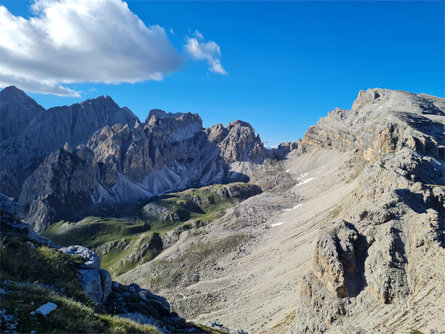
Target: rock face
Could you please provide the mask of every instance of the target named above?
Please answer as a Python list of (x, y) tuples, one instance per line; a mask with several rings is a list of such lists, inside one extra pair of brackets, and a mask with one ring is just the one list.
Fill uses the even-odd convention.
[[(95, 133), (88, 142), (87, 146), (94, 152), (99, 168), (99, 177), (102, 185), (113, 191), (116, 197), (122, 197), (145, 198), (171, 190), (183, 189), (189, 186), (199, 186), (223, 181), (224, 173), (223, 161), (218, 158), (218, 153), (214, 145), (209, 142), (202, 130), (202, 121), (198, 115), (182, 114), (177, 118), (173, 116), (159, 118), (156, 113), (143, 124), (137, 122), (133, 129), (125, 125), (116, 125), (112, 127), (106, 127)], [(124, 193), (129, 184), (134, 184), (132, 194)], [(110, 197), (104, 196), (97, 201), (112, 201)]]
[[(298, 148), (303, 154), (315, 147), (353, 152), (350, 163), (356, 166), (360, 186), (339, 206), (337, 217), (322, 230), (317, 241), (312, 272), (302, 280), (295, 332), (302, 333), (347, 331), (354, 332), (368, 331), (377, 326), (382, 326), (391, 332), (395, 327), (385, 327), (381, 312), (390, 304), (393, 316), (415, 309), (419, 312), (431, 312), (417, 296), (426, 290), (433, 291), (436, 286), (445, 284), (444, 194), (443, 182), (445, 175), (445, 136), (443, 132), (445, 117), (442, 99), (396, 91), (373, 89), (360, 93), (351, 110), (336, 109), (308, 131)], [(403, 318), (399, 322), (393, 319), (392, 326), (403, 326)]]
[(12, 86), (6, 88), (0, 93), (2, 129), (11, 129), (4, 131), (5, 138), (0, 145), (0, 158), (2, 162), (0, 173), (0, 184), (3, 192), (18, 199), (24, 181), (41, 162), (52, 152), (59, 150), (67, 143), (72, 147), (86, 143), (95, 131), (107, 125), (111, 126), (117, 123), (127, 124), (132, 128), (137, 118), (128, 108), (121, 108), (109, 97), (101, 97), (70, 106), (58, 107), (45, 110), (20, 90)]
[(64, 247), (59, 250), (66, 254), (71, 255), (81, 256), (85, 261), (81, 266), (80, 268), (85, 269), (100, 269), (100, 258), (97, 254), (85, 247), (77, 245), (73, 245), (73, 246)]
[(265, 148), (259, 136), (260, 135), (255, 135), (255, 131), (249, 123), (238, 120), (236, 122), (230, 123), (225, 128), (220, 124), (215, 125), (205, 130), (211, 143), (215, 143), (221, 150), (221, 157), (228, 163), (246, 161), (256, 163), (261, 163), (266, 159), (272, 157), (272, 153)]
[[(63, 219), (79, 219), (86, 215), (141, 201), (163, 193), (230, 181), (247, 179), (246, 175), (231, 171), (231, 164), (238, 162), (257, 164), (274, 156), (263, 145), (250, 124), (239, 121), (229, 124), (226, 129), (220, 125), (203, 130), (200, 115), (188, 113), (167, 113), (158, 109), (151, 110), (145, 123), (141, 123), (128, 108), (121, 108), (109, 97), (101, 97), (78, 104), (45, 110), (23, 92), (15, 87), (8, 87), (1, 92), (2, 138), (0, 153), (2, 162), (0, 173), (1, 188), (3, 192), (18, 199), (21, 217), (32, 223), (37, 231), (42, 231), (48, 224)], [(11, 117), (20, 112), (21, 117)]]
[[(61, 148), (57, 153), (51, 153), (25, 182), (19, 200), (19, 205), (24, 219), (32, 222), (36, 231), (41, 231), (46, 227), (49, 222), (56, 221), (63, 219), (81, 217), (83, 212), (92, 204), (91, 194), (97, 187), (96, 170), (92, 163), (92, 153), (82, 155), (80, 151), (71, 153)], [(89, 155), (90, 159), (86, 160), (81, 158)]]

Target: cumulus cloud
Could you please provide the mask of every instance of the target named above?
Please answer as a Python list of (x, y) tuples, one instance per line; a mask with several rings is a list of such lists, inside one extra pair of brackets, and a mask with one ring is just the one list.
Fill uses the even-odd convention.
[(183, 59), (171, 44), (164, 29), (157, 25), (147, 26), (134, 14), (129, 9), (126, 3), (121, 0), (35, 0), (32, 6), (34, 16), (28, 19), (12, 15), (5, 6), (0, 6), (0, 87), (14, 84), (25, 90), (36, 92), (66, 96), (80, 96), (78, 92), (63, 86), (63, 84), (86, 82), (116, 83), (127, 82), (131, 83), (148, 80), (162, 80), (164, 74), (174, 71), (182, 65)]
[(213, 41), (205, 42), (203, 35), (199, 31), (195, 30), (194, 37), (187, 37), (185, 47), (186, 52), (193, 58), (199, 60), (204, 60), (208, 62), (210, 72), (218, 73), (223, 75), (227, 74), (221, 63), (221, 53), (219, 45)]

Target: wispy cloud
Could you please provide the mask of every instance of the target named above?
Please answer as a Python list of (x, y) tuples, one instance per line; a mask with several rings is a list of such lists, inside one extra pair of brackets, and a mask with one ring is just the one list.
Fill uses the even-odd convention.
[(105, 83), (136, 82), (148, 80), (162, 80), (164, 74), (174, 71), (182, 65), (183, 59), (171, 44), (164, 29), (156, 25), (147, 27), (137, 16), (130, 11), (126, 3), (120, 0), (36, 0), (32, 7), (35, 16), (28, 19), (12, 15), (5, 6), (0, 6), (0, 87), (12, 84), (29, 91), (66, 96), (80, 96), (78, 92), (63, 86), (63, 84), (86, 82), (101, 82)]
[(193, 58), (199, 60), (204, 60), (208, 62), (210, 72), (218, 73), (224, 75), (228, 74), (221, 64), (221, 51), (219, 46), (216, 42), (212, 41), (204, 42), (204, 36), (199, 31), (195, 30), (194, 37), (186, 37), (186, 41), (185, 48), (186, 52)]

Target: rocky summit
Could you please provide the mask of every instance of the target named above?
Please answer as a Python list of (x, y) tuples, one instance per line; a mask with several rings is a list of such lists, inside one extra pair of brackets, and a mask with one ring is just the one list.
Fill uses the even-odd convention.
[[(1, 191), (18, 201), (2, 196), (2, 235), (6, 230), (8, 243), (1, 241), (2, 252), (10, 254), (20, 248), (38, 266), (53, 258), (61, 264), (50, 271), (67, 277), (78, 301), (88, 300), (119, 317), (133, 319), (124, 326), (152, 325), (161, 332), (190, 331), (245, 333), (440, 333), (445, 327), (445, 138), (445, 99), (433, 96), (378, 88), (361, 91), (349, 110), (336, 108), (307, 130), (303, 139), (268, 150), (250, 124), (239, 120), (224, 126), (220, 123), (204, 130), (200, 115), (151, 110), (143, 124), (126, 108), (119, 107), (107, 96), (66, 107), (44, 109), (17, 88), (9, 87), (0, 92), (1, 130)], [(2, 253), (2, 267), (9, 279), (1, 290), (13, 297), (10, 307), (1, 309), (4, 322), (13, 327), (17, 311), (11, 305), (19, 298), (15, 294), (36, 275), (26, 270), (23, 275)], [(68, 304), (56, 298), (45, 298), (34, 309), (49, 303), (57, 305), (46, 317), (53, 317)], [(45, 276), (46, 283), (58, 291), (66, 286)], [(27, 285), (28, 296), (45, 293)], [(209, 326), (188, 324), (182, 318)], [(21, 119), (10, 116), (22, 109)]]

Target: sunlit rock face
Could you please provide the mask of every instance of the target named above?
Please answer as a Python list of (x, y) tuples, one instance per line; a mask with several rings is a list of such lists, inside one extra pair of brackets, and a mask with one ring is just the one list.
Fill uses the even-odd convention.
[[(429, 305), (435, 300), (445, 300), (442, 287), (445, 281), (444, 269), (445, 249), (443, 224), (445, 211), (443, 182), (445, 175), (445, 136), (443, 129), (445, 122), (445, 100), (428, 95), (380, 89), (371, 89), (366, 91), (361, 91), (351, 110), (336, 109), (308, 130), (297, 149), (302, 155), (314, 148), (350, 152), (350, 163), (359, 166), (357, 170), (358, 187), (344, 199), (333, 220), (325, 221), (316, 244), (312, 270), (302, 281), (295, 333), (333, 333), (338, 331), (353, 332), (371, 331), (378, 326), (388, 331), (402, 332), (413, 326), (437, 326), (437, 322), (429, 324), (422, 320), (418, 325), (413, 324), (403, 316), (409, 313), (425, 315), (438, 310)], [(383, 315), (387, 311), (392, 320), (386, 324)], [(434, 297), (426, 298), (431, 292)]]

